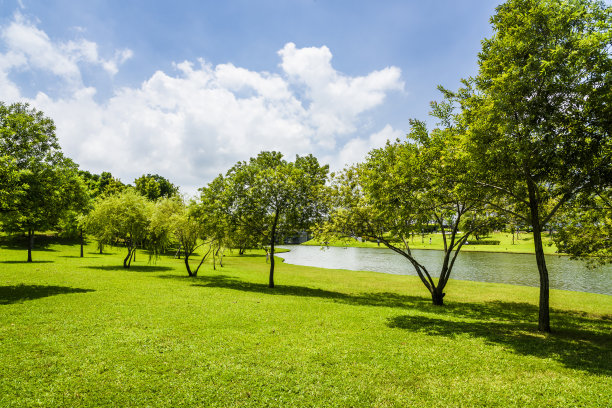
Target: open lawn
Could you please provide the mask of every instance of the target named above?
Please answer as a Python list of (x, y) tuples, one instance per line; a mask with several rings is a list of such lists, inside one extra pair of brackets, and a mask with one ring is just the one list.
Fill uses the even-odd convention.
[[(462, 247), (461, 251), (476, 251), (495, 252), (522, 253), (533, 254), (535, 251), (533, 237), (532, 233), (520, 232), (518, 239), (514, 236), (514, 243), (511, 233), (500, 232), (496, 232), (479, 238), (484, 241), (499, 241), (498, 245), (475, 245), (476, 238), (469, 239), (467, 244)], [(415, 235), (409, 242), (412, 249), (429, 249), (442, 250), (444, 247), (442, 234), (434, 233), (433, 234)], [(362, 242), (352, 239), (328, 242), (329, 246), (373, 247), (386, 247), (382, 244), (378, 245), (377, 243), (368, 241)], [(557, 249), (548, 233), (543, 233), (544, 254), (553, 254), (557, 253)], [(320, 241), (314, 240), (310, 240), (303, 245), (321, 245)], [(398, 241), (397, 245), (403, 247), (402, 243)]]
[(123, 251), (110, 249), (105, 255), (96, 254), (93, 246), (86, 248), (86, 258), (79, 258), (77, 245), (52, 244), (34, 253), (35, 263), (27, 264), (25, 250), (0, 246), (0, 407), (97, 407), (262, 406), (285, 407), (438, 407), (443, 406), (488, 407), (608, 407), (612, 398), (612, 296), (551, 290), (553, 334), (544, 335), (537, 332), (537, 288), (450, 280), (444, 308), (432, 306), (420, 281), (416, 277), (311, 268), (277, 263), (276, 289), (268, 289), (265, 257), (258, 253), (226, 255), (224, 268), (204, 265), (197, 279), (187, 278), (182, 261), (166, 257), (150, 264), (141, 252), (129, 272), (121, 267)]

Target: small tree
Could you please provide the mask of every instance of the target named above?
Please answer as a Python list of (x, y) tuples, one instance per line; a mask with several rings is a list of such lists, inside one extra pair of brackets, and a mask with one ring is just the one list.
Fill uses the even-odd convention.
[[(348, 238), (364, 237), (381, 243), (405, 258), (410, 263), (430, 294), (434, 305), (442, 305), (447, 283), (460, 250), (473, 233), (489, 231), (494, 219), (486, 216), (481, 191), (471, 188), (466, 181), (471, 175), (466, 170), (460, 147), (461, 131), (453, 125), (450, 103), (433, 104), (435, 115), (440, 116), (445, 127), (435, 129), (429, 134), (422, 122), (415, 121), (408, 142), (387, 143), (385, 147), (371, 151), (365, 162), (346, 170), (337, 177), (333, 186), (333, 209), (328, 221), (319, 229), (320, 240), (325, 241), (335, 237)], [(426, 266), (419, 262), (410, 245), (410, 236), (422, 231), (431, 224), (436, 225), (442, 236), (444, 246), (442, 266), (437, 282)]]
[(322, 215), (323, 210), (321, 193), (327, 179), (328, 166), (321, 166), (316, 158), (311, 155), (302, 157), (297, 156), (294, 163), (283, 160), (281, 152), (262, 152), (248, 162), (238, 162), (224, 177), (220, 176), (208, 189), (203, 191), (216, 202), (220, 213), (224, 213), (228, 231), (249, 231), (249, 236), (256, 237), (261, 247), (269, 248), (270, 262), (269, 287), (274, 288), (275, 245), (285, 234), (308, 228)]
[(129, 268), (134, 257), (138, 245), (147, 244), (150, 248), (159, 247), (160, 236), (156, 236), (150, 239), (149, 232), (150, 219), (153, 209), (152, 203), (129, 187), (122, 192), (100, 199), (94, 204), (92, 211), (83, 219), (86, 231), (96, 237), (99, 242), (105, 245), (125, 245), (127, 252), (123, 262), (124, 268)]

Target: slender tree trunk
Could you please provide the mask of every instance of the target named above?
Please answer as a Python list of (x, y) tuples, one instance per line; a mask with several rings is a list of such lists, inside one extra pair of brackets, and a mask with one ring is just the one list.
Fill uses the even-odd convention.
[(27, 262), (32, 262), (32, 253), (34, 242), (34, 230), (30, 229), (28, 229), (28, 253)]
[(84, 256), (84, 243), (83, 232), (83, 228), (80, 228), (80, 257), (83, 258)]
[(271, 240), (270, 253), (270, 265), (269, 284), (269, 288), (274, 288), (274, 265), (275, 267), (274, 255), (276, 235), (276, 230), (279, 216), (279, 212), (280, 211), (276, 210), (275, 216), (272, 228)]
[(184, 261), (188, 274), (190, 277), (194, 277), (195, 276), (192, 272), (189, 263), (189, 256), (186, 254), (185, 253)]
[(542, 243), (542, 235), (536, 188), (534, 181), (528, 180), (527, 183), (529, 195), (529, 202), (535, 249), (536, 260), (540, 279), (539, 307), (538, 328), (539, 331), (550, 332), (549, 299), (549, 278)]
[(133, 256), (133, 252), (136, 250), (129, 246), (128, 247), (128, 253), (123, 262), (123, 267), (127, 269), (130, 267), (132, 258)]

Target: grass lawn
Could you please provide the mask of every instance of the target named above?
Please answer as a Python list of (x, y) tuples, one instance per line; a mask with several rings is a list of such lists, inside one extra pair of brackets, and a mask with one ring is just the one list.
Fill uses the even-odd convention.
[(415, 277), (311, 268), (277, 263), (276, 288), (268, 290), (266, 257), (258, 253), (226, 256), (223, 268), (204, 265), (198, 279), (187, 278), (182, 261), (164, 257), (151, 265), (141, 252), (129, 272), (121, 268), (123, 250), (97, 255), (93, 246), (86, 248), (86, 258), (78, 258), (79, 246), (52, 244), (33, 253), (35, 263), (25, 264), (26, 251), (0, 246), (0, 407), (190, 407), (266, 406), (277, 407), (495, 407), (607, 407), (612, 399), (612, 296), (551, 290), (553, 335), (537, 333), (537, 288), (450, 280), (444, 308), (432, 306), (421, 283)]
[[(535, 253), (533, 237), (532, 233), (521, 232), (518, 239), (515, 237), (513, 242), (511, 233), (497, 232), (489, 234), (485, 237), (480, 237), (481, 240), (488, 241), (495, 240), (501, 242), (497, 245), (473, 245), (476, 240), (472, 238), (468, 240), (471, 244), (467, 244), (462, 247), (461, 251), (506, 252), (511, 253), (525, 253), (530, 254)], [(437, 233), (425, 234), (423, 238), (419, 235), (415, 235), (410, 241), (410, 245), (412, 249), (432, 249), (441, 250), (444, 248), (442, 235)], [(329, 246), (374, 247), (379, 247), (376, 242), (360, 242), (352, 239), (329, 242)], [(548, 233), (543, 233), (544, 254), (555, 254), (557, 249)], [(303, 245), (322, 245), (316, 240), (310, 240)], [(404, 245), (398, 242), (399, 247)], [(385, 247), (382, 243), (380, 247)]]

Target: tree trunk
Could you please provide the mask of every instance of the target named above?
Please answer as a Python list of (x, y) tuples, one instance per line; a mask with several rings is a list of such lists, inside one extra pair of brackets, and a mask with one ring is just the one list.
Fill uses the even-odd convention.
[(80, 228), (80, 257), (83, 258), (84, 256), (84, 245), (83, 232), (83, 228)]
[(189, 256), (186, 254), (185, 253), (184, 261), (188, 274), (190, 277), (194, 277), (195, 276), (192, 272), (189, 263)]
[(133, 253), (133, 251), (136, 251), (130, 246), (128, 246), (128, 253), (123, 262), (123, 267), (127, 269), (130, 267)]
[(441, 306), (445, 303), (443, 303), (443, 299), (445, 295), (439, 288), (433, 288), (432, 293), (431, 291), (433, 305), (440, 306)]
[(529, 202), (535, 249), (536, 260), (540, 279), (539, 307), (538, 328), (539, 331), (550, 332), (549, 299), (549, 278), (543, 249), (541, 231), (538, 201), (536, 193), (535, 184), (532, 180), (528, 180)]
[(276, 235), (276, 231), (279, 215), (279, 211), (276, 209), (274, 221), (272, 227), (271, 241), (270, 252), (270, 265), (269, 284), (269, 288), (274, 288), (274, 265), (275, 267), (274, 255)]
[(28, 229), (28, 253), (27, 262), (32, 262), (32, 253), (34, 242), (34, 232), (32, 229)]

